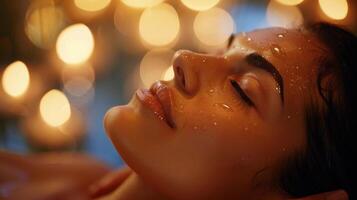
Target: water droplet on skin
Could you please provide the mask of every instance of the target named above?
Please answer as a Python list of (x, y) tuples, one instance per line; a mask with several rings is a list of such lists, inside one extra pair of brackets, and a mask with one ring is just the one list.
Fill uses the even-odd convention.
[(247, 41), (251, 41), (253, 40), (249, 37), (248, 36)]
[(295, 69), (298, 70), (299, 70), (299, 66), (295, 66)]
[(214, 89), (210, 89), (208, 92), (208, 93), (211, 97), (215, 91)]
[(213, 122), (213, 125), (216, 126), (219, 124), (217, 122)]
[(206, 62), (206, 58), (205, 57), (202, 61), (204, 64)]
[(289, 115), (288, 114), (287, 119), (291, 119), (291, 116)]
[(280, 57), (285, 55), (285, 54), (281, 47), (277, 45), (272, 45), (271, 47), (271, 51), (274, 56), (276, 56)]
[(244, 131), (248, 131), (249, 130), (247, 126), (246, 128), (245, 126)]
[(278, 34), (278, 38), (284, 38), (284, 35), (282, 34)]
[(224, 110), (231, 111), (232, 113), (233, 110), (230, 106), (224, 103), (215, 103), (214, 106), (218, 106), (224, 109)]
[(198, 126), (194, 126), (193, 128), (194, 130), (198, 130)]

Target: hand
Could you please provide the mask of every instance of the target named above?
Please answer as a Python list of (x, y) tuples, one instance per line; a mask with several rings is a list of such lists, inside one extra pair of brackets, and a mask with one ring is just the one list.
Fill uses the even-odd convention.
[(22, 156), (2, 151), (0, 151), (0, 199), (25, 199), (29, 200), (38, 199), (45, 200), (60, 199), (64, 200), (75, 199), (89, 199), (88, 186), (97, 181), (109, 171), (108, 167), (84, 155), (71, 153), (45, 153), (26, 156)]
[(127, 167), (123, 167), (123, 168), (110, 172), (106, 175), (98, 182), (94, 184), (90, 187), (90, 193), (92, 198), (98, 198), (98, 197), (106, 195), (112, 192), (116, 189), (129, 177), (132, 172), (132, 170), (131, 169)]

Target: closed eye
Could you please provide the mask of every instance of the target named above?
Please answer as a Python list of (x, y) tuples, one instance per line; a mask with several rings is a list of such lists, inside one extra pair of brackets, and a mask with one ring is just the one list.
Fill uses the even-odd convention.
[(237, 92), (246, 103), (250, 106), (254, 106), (254, 103), (246, 94), (235, 80), (230, 80), (231, 85), (232, 85)]

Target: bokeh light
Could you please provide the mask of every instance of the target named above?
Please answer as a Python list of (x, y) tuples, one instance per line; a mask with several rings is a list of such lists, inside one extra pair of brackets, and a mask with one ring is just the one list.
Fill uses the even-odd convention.
[(163, 2), (165, 0), (121, 0), (125, 5), (135, 8), (145, 8), (155, 6)]
[(30, 41), (39, 48), (48, 49), (52, 48), (55, 44), (57, 36), (65, 25), (65, 16), (62, 9), (59, 7), (54, 5), (53, 1), (47, 1), (46, 5), (37, 1), (33, 1), (30, 6), (26, 14), (25, 27), (25, 32)]
[(98, 11), (99, 11), (105, 8), (110, 4), (111, 0), (74, 0), (75, 5), (79, 8), (85, 11), (93, 12)]
[(69, 102), (67, 98), (61, 91), (54, 89), (46, 93), (42, 98), (40, 102), (40, 114), (42, 118), (48, 125), (56, 127), (61, 125), (67, 122), (70, 118), (71, 114), (71, 110)]
[(164, 3), (157, 6), (145, 9), (140, 18), (139, 27), (139, 32), (142, 39), (149, 44), (155, 46), (164, 46), (169, 44), (173, 42), (177, 38), (180, 28), (180, 24), (178, 15), (175, 9), (169, 4)]
[(73, 77), (64, 83), (64, 87), (67, 92), (72, 95), (75, 96), (79, 97), (84, 95), (91, 90), (93, 86), (93, 82), (85, 77)]
[(288, 6), (278, 3), (274, 0), (271, 0), (267, 8), (267, 12), (266, 14), (268, 23), (272, 26), (278, 26), (287, 28), (291, 28), (296, 27), (302, 24), (303, 22), (303, 17), (301, 12), (298, 7), (292, 6)]
[(161, 79), (167, 81), (173, 80), (174, 78), (174, 72), (172, 64), (170, 67), (166, 69), (166, 71), (162, 74)]
[(207, 10), (212, 8), (219, 3), (219, 0), (181, 0), (182, 3), (189, 8), (193, 10), (200, 11), (202, 11)]
[(206, 45), (215, 46), (220, 45), (226, 42), (230, 35), (234, 32), (235, 26), (234, 20), (232, 18), (229, 13), (224, 10), (220, 8), (212, 8), (212, 9), (198, 13), (194, 21), (194, 30), (195, 34), (199, 41)]
[(15, 61), (6, 68), (3, 74), (2, 79), (2, 85), (5, 92), (9, 95), (13, 97), (17, 97), (22, 95), (25, 93), (29, 86), (30, 82), (30, 75), (26, 65), (23, 62), (19, 61)]
[(290, 6), (294, 6), (299, 4), (303, 2), (305, 0), (275, 0), (278, 2), (282, 4)]
[(335, 20), (340, 20), (345, 19), (348, 13), (348, 2), (345, 0), (319, 0), (319, 3), (320, 7), (324, 14), (325, 14), (329, 17)]
[(64, 62), (68, 64), (75, 65), (80, 64), (86, 61), (90, 57), (93, 52), (94, 48), (94, 39), (92, 34), (90, 30), (86, 25), (82, 24), (75, 24), (68, 27), (62, 31), (57, 40), (56, 47), (57, 53), (60, 59)]
[(148, 87), (152, 84), (157, 80), (161, 79), (163, 74), (171, 64), (174, 53), (172, 50), (164, 49), (160, 49), (156, 50), (153, 50), (148, 52), (143, 58), (140, 64), (140, 76), (144, 86)]

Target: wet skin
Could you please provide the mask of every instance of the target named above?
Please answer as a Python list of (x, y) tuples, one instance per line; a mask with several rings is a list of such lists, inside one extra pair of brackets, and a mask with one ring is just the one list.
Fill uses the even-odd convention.
[(118, 106), (109, 110), (104, 121), (107, 133), (121, 156), (134, 171), (155, 191), (171, 199), (273, 199), (285, 197), (284, 192), (274, 185), (281, 161), (293, 153), (302, 149), (305, 145), (306, 137), (304, 122), (304, 107), (316, 89), (316, 70), (319, 57), (324, 53), (322, 45), (313, 37), (298, 30), (291, 30), (279, 28), (269, 28), (238, 35), (233, 39), (225, 53), (213, 55), (200, 54), (189, 51), (178, 51), (172, 60), (175, 71), (175, 79), (164, 83), (171, 89), (172, 103), (172, 116), (176, 128), (169, 127), (166, 122), (160, 119), (134, 95), (128, 105)]

